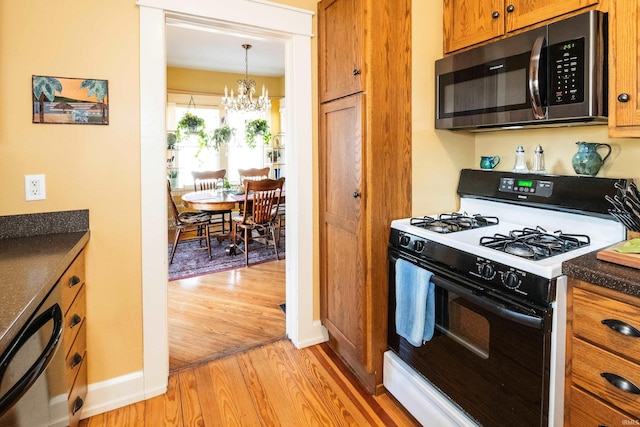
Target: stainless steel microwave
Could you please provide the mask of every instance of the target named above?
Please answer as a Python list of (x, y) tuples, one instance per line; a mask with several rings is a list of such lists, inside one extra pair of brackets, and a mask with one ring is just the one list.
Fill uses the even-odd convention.
[(437, 60), (435, 65), (436, 81), (436, 109), (435, 128), (442, 129), (479, 131), (530, 126), (564, 126), (574, 124), (589, 124), (607, 122), (607, 14), (595, 10), (563, 20), (559, 21)]

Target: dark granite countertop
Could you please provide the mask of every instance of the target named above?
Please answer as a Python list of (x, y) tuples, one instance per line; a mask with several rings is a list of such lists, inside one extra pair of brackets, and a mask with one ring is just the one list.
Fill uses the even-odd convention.
[(7, 216), (0, 216), (0, 354), (2, 354), (62, 275), (89, 240), (88, 221), (88, 210)]
[(640, 270), (596, 259), (597, 250), (588, 254), (563, 262), (562, 267), (562, 272), (568, 276), (633, 296), (640, 297)]

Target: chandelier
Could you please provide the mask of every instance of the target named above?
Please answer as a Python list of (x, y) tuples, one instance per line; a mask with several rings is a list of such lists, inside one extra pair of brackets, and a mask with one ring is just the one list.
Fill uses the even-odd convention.
[(222, 99), (222, 103), (226, 110), (247, 112), (245, 111), (266, 111), (270, 109), (271, 105), (268, 95), (268, 90), (262, 85), (262, 94), (256, 99), (254, 99), (255, 89), (256, 84), (255, 80), (248, 78), (248, 51), (252, 46), (249, 44), (243, 44), (242, 46), (245, 50), (245, 78), (237, 80), (238, 88), (237, 98), (234, 98), (234, 91), (232, 89), (229, 97), (227, 86), (225, 86), (225, 93)]

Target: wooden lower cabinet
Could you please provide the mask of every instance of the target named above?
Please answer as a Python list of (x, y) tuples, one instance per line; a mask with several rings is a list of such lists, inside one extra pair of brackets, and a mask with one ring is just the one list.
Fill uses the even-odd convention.
[(84, 250), (76, 258), (60, 279), (59, 284), (62, 288), (62, 300), (64, 316), (63, 347), (65, 353), (66, 369), (65, 373), (68, 389), (68, 404), (71, 427), (78, 426), (87, 392), (86, 329), (86, 295)]
[(640, 339), (633, 330), (640, 331), (640, 299), (578, 280), (570, 279), (567, 346), (567, 369), (565, 393), (565, 421), (568, 426), (607, 426), (640, 425)]

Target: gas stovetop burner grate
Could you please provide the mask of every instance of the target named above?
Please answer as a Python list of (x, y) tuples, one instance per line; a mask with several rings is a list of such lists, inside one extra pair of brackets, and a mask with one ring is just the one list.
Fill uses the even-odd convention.
[(410, 224), (422, 228), (439, 233), (448, 233), (494, 225), (498, 225), (499, 221), (498, 217), (478, 215), (480, 214), (470, 215), (455, 212), (451, 213), (441, 214), (436, 217), (425, 216), (420, 218), (411, 218)]
[(495, 249), (506, 253), (533, 260), (539, 260), (547, 258), (586, 246), (590, 245), (590, 239), (588, 235), (569, 234), (565, 234), (560, 231), (549, 233), (541, 227), (533, 228), (524, 228), (520, 230), (512, 230), (509, 235), (497, 234), (493, 236), (485, 236), (480, 239), (480, 245)]

